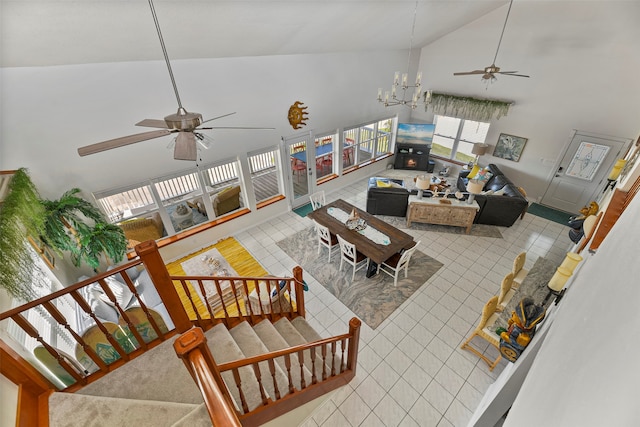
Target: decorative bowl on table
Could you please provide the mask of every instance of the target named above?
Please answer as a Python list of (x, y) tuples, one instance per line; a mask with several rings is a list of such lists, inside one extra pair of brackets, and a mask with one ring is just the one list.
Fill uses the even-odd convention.
[(348, 219), (345, 225), (350, 230), (360, 231), (364, 230), (367, 226), (367, 225), (364, 219), (360, 218), (354, 218), (356, 219)]

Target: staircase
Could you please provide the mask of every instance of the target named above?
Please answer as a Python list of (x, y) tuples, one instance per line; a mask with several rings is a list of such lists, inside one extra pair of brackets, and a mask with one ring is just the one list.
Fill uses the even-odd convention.
[[(176, 355), (172, 340), (168, 340), (75, 393), (54, 392), (50, 399), (50, 427), (91, 425), (144, 426), (212, 426), (211, 421), (199, 389), (183, 363)], [(259, 362), (259, 370), (246, 365), (238, 369), (241, 386), (237, 388), (233, 370), (222, 371), (222, 377), (240, 414), (245, 413), (244, 406), (250, 411), (258, 410), (266, 398), (276, 400), (292, 393), (297, 393), (309, 386), (315, 378), (325, 378), (340, 371), (342, 360), (338, 353), (332, 357), (322, 356), (312, 349), (273, 359), (275, 363)], [(286, 316), (274, 322), (266, 319), (252, 326), (246, 320), (229, 329), (221, 322), (205, 332), (208, 347), (218, 365), (304, 344), (322, 339), (302, 316), (289, 320)]]

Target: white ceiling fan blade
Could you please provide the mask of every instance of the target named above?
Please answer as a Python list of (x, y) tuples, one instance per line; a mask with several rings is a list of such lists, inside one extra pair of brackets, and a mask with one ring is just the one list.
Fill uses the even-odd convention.
[(145, 119), (135, 124), (136, 126), (140, 126), (158, 128), (167, 128), (167, 124), (164, 120), (154, 119)]
[(483, 70), (473, 70), (475, 71), (465, 72), (457, 72), (453, 73), (454, 76), (465, 75), (472, 75), (483, 74), (486, 72)]
[(78, 152), (80, 156), (84, 156), (124, 146), (143, 141), (167, 135), (173, 132), (167, 130), (157, 130), (128, 136), (127, 136), (105, 141), (87, 146), (79, 148)]
[(501, 74), (509, 76), (513, 76), (524, 77), (529, 78), (531, 76), (527, 75), (517, 74), (514, 74), (518, 72), (516, 71), (512, 71), (514, 72), (500, 72), (497, 74)]
[(197, 155), (196, 138), (193, 132), (179, 132), (177, 136), (175, 141), (174, 154), (174, 159), (179, 160), (189, 160), (194, 161), (197, 159)]
[(232, 112), (224, 115), (218, 116), (204, 121), (203, 120), (201, 124), (215, 120), (225, 117), (235, 114), (236, 114), (236, 112)]

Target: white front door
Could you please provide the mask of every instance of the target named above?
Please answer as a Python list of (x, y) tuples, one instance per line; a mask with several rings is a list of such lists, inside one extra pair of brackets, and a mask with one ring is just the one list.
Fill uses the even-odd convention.
[(541, 204), (571, 213), (578, 213), (580, 209), (591, 201), (597, 199), (605, 187), (605, 179), (609, 174), (615, 162), (621, 155), (623, 149), (631, 143), (630, 139), (605, 136), (576, 131), (559, 164), (547, 190), (541, 200)]

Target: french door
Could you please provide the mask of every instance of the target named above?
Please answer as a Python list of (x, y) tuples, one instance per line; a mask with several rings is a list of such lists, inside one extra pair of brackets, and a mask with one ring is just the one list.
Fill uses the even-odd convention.
[(315, 192), (316, 187), (315, 148), (314, 138), (312, 132), (282, 138), (283, 151), (283, 158), (286, 165), (287, 175), (285, 181), (287, 184), (287, 196), (290, 201), (291, 208), (294, 209), (309, 203), (309, 195)]

